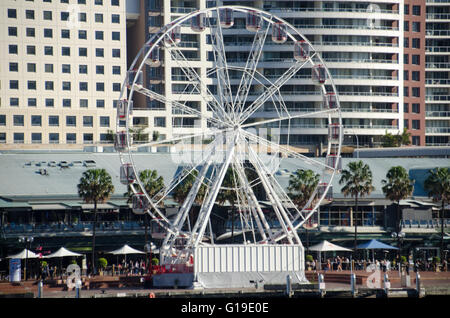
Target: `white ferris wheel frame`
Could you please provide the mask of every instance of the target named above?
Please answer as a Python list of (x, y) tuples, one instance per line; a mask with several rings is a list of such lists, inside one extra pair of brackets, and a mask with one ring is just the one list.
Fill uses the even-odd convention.
[[(271, 242), (278, 242), (283, 239), (289, 238), (290, 234), (297, 237), (295, 244), (302, 244), (296, 233), (298, 228), (311, 218), (318, 208), (326, 196), (331, 186), (331, 182), (338, 171), (338, 165), (340, 160), (343, 134), (341, 112), (338, 94), (332, 77), (326, 65), (319, 54), (308, 40), (293, 26), (284, 20), (268, 12), (255, 8), (234, 5), (209, 8), (195, 11), (180, 17), (163, 27), (148, 40), (140, 50), (131, 65), (128, 71), (132, 71), (141, 72), (146, 60), (154, 49), (161, 44), (161, 43), (174, 28), (180, 26), (185, 22), (200, 14), (204, 14), (206, 19), (212, 17), (207, 15), (216, 12), (216, 24), (221, 36), (222, 28), (219, 22), (219, 10), (224, 9), (230, 9), (234, 12), (239, 12), (244, 13), (254, 12), (260, 16), (268, 25), (266, 31), (266, 35), (275, 21), (285, 24), (287, 28), (286, 34), (289, 39), (294, 42), (300, 39), (308, 44), (313, 54), (305, 61), (301, 65), (297, 70), (279, 86), (274, 86), (274, 83), (261, 74), (259, 74), (267, 83), (266, 91), (271, 89), (269, 97), (265, 98), (263, 102), (256, 105), (255, 109), (250, 109), (254, 105), (258, 98), (249, 107), (244, 110), (243, 105), (247, 99), (240, 101), (242, 106), (241, 110), (245, 112), (245, 118), (239, 123), (234, 122), (241, 128), (246, 128), (272, 122), (280, 122), (280, 126), (282, 120), (288, 120), (289, 124), (287, 137), (289, 146), (290, 119), (313, 116), (311, 114), (295, 115), (291, 116), (287, 111), (288, 116), (265, 120), (254, 123), (245, 123), (245, 121), (255, 112), (270, 98), (279, 97), (284, 102), (281, 96), (280, 88), (307, 63), (311, 63), (312, 68), (315, 64), (313, 58), (318, 59), (319, 63), (324, 66), (327, 77), (327, 84), (331, 86), (336, 98), (336, 108), (315, 112), (312, 114), (328, 114), (328, 122), (331, 123), (331, 116), (334, 112), (339, 125), (339, 135), (337, 144), (336, 161), (334, 168), (312, 158), (307, 157), (291, 150), (281, 144), (277, 144), (245, 131), (246, 138), (278, 149), (278, 153), (287, 155), (301, 160), (307, 163), (323, 167), (323, 174), (327, 173), (328, 177), (326, 187), (318, 199), (314, 200), (317, 196), (318, 186), (306, 205), (300, 211), (295, 207), (298, 213), (289, 226), (291, 228), (284, 228), (284, 233), (281, 229), (271, 237)], [(135, 177), (135, 182), (129, 185), (133, 192), (138, 193), (134, 185), (138, 185), (147, 199), (150, 206), (146, 212), (161, 226), (167, 231), (167, 235), (172, 235), (174, 239), (182, 237), (189, 239), (193, 239), (191, 233), (175, 228), (172, 223), (159, 208), (158, 205), (173, 188), (192, 172), (200, 165), (206, 166), (203, 162), (193, 166), (186, 174), (179, 179), (175, 185), (171, 184), (164, 189), (165, 194), (160, 201), (154, 202), (154, 197), (150, 197), (145, 190), (141, 181), (134, 161), (130, 133), (130, 108), (126, 109), (126, 123), (125, 128), (127, 136), (126, 145), (126, 151), (118, 150), (120, 158), (121, 164), (131, 164), (133, 168)], [(216, 113), (211, 117), (207, 117), (200, 111), (196, 111), (174, 100), (170, 100), (163, 96), (145, 89), (145, 85), (141, 89), (147, 97), (151, 97), (163, 103), (168, 103), (190, 114), (196, 115), (205, 120), (225, 124), (221, 129), (222, 132), (230, 131), (234, 128), (232, 124), (224, 122), (227, 112), (222, 109), (222, 120), (213, 117)], [(159, 144), (180, 141), (193, 138), (193, 137), (217, 134), (217, 131), (212, 130), (196, 134), (190, 134), (171, 138), (161, 141), (155, 141), (137, 146), (140, 147), (145, 146), (147, 147), (159, 145)], [(127, 79), (125, 79), (121, 89), (120, 100), (127, 99), (125, 100), (132, 101), (134, 90), (139, 91), (136, 84), (137, 75), (131, 85), (129, 94), (126, 94), (127, 90)], [(285, 193), (272, 175), (272, 179), (263, 180), (259, 176), (259, 182), (275, 182), (276, 190)], [(240, 68), (243, 72), (238, 91), (240, 91), (245, 72), (248, 72), (247, 65), (251, 57), (249, 57), (245, 68)], [(200, 237), (195, 237), (195, 245), (202, 244), (209, 244), (202, 241), (204, 233), (204, 229)], [(258, 162), (258, 155), (253, 153), (254, 162), (258, 164), (260, 169), (265, 169), (264, 165)], [(116, 132), (122, 131), (119, 122), (119, 116), (117, 116)], [(248, 94), (249, 89), (256, 77), (252, 75), (246, 94)], [(259, 55), (254, 61), (254, 75), (256, 71), (256, 65), (259, 61)], [(326, 90), (325, 83), (321, 84), (322, 93), (326, 95)], [(330, 154), (331, 143), (328, 141), (327, 156)], [(228, 161), (227, 168), (230, 164), (232, 155), (227, 156)], [(258, 54), (261, 54), (264, 45), (260, 45)], [(213, 38), (211, 39), (213, 50), (216, 50)], [(267, 243), (269, 239), (267, 238), (257, 243)], [(213, 68), (214, 72), (218, 72), (218, 68), (216, 64)], [(225, 65), (225, 70), (232, 69), (232, 66)], [(196, 74), (201, 86), (202, 85), (206, 86)], [(138, 68), (135, 67), (141, 57), (142, 59)], [(125, 159), (126, 153), (128, 154), (128, 160)], [(240, 94), (236, 94), (235, 102), (239, 95)], [(150, 49), (145, 50), (150, 44)], [(248, 113), (248, 108), (253, 111)], [(294, 243), (290, 238), (289, 243)], [(230, 83), (228, 77), (228, 85), (232, 85)], [(216, 105), (220, 105), (216, 99)], [(263, 44), (266, 42), (264, 36)], [(294, 65), (301, 63), (297, 61)], [(243, 176), (238, 176), (241, 180)], [(216, 36), (216, 42), (219, 37)], [(224, 45), (222, 36), (222, 45)], [(238, 196), (237, 190), (235, 195)], [(327, 170), (332, 172), (324, 172)], [(312, 203), (313, 207), (309, 207)], [(211, 23), (210, 19), (207, 20)]]

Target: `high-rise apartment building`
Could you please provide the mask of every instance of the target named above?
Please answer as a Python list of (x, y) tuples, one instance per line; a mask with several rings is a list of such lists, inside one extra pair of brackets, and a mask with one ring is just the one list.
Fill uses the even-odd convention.
[[(181, 15), (201, 8), (223, 5), (240, 5), (257, 8), (271, 12), (293, 25), (307, 38), (320, 53), (332, 75), (339, 94), (346, 137), (344, 143), (362, 146), (375, 146), (380, 144), (382, 136), (387, 132), (396, 133), (403, 129), (403, 33), (403, 1), (255, 1), (173, 1), (149, 0), (140, 2), (144, 13), (141, 18), (145, 24), (146, 39), (159, 29)], [(198, 122), (194, 116), (180, 115), (159, 102), (137, 95), (134, 102), (134, 123), (142, 123), (148, 132), (159, 131), (163, 136), (194, 131), (206, 127), (206, 122)], [(206, 113), (207, 106), (200, 96), (182, 94), (190, 83), (166, 51), (162, 50), (164, 65), (144, 69), (146, 85), (159, 92), (183, 102), (188, 101), (189, 106)], [(290, 113), (307, 112), (321, 107), (322, 99), (310, 77), (310, 69), (306, 68), (301, 70), (282, 87), (283, 98)], [(326, 118), (304, 118), (291, 120), (290, 143), (299, 146), (309, 147), (312, 152), (318, 153), (320, 145), (327, 142)], [(212, 62), (208, 55), (212, 48), (208, 41), (208, 32), (197, 33), (182, 27), (182, 38), (179, 47), (200, 76), (205, 76)], [(234, 26), (224, 32), (227, 63), (239, 65), (246, 62), (245, 52), (250, 50), (254, 35), (245, 30), (245, 17), (236, 16)], [(275, 79), (289, 68), (293, 55), (293, 49), (283, 44), (272, 45), (268, 43), (264, 48), (257, 70), (268, 79)], [(272, 117), (274, 110), (268, 102), (252, 118), (259, 119)], [(248, 98), (250, 102), (258, 97), (258, 91), (251, 89)], [(281, 135), (281, 141), (286, 140), (286, 136)], [(210, 85), (209, 79), (201, 77)]]
[(74, 147), (107, 142), (111, 138), (110, 130), (115, 130), (116, 111), (114, 107), (126, 75), (126, 0), (5, 0), (0, 2), (0, 103), (0, 148), (43, 148)]
[[(450, 145), (450, 0), (426, 0), (426, 11), (420, 13), (426, 16), (426, 37), (425, 88), (425, 112), (426, 126), (425, 130), (426, 140), (426, 145)], [(425, 11), (423, 7), (421, 11)]]

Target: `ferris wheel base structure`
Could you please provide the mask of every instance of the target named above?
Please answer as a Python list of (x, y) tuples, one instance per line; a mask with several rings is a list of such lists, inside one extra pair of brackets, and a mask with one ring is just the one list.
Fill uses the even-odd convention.
[(292, 284), (308, 284), (305, 274), (304, 247), (300, 245), (282, 245), (249, 244), (245, 245), (220, 245), (200, 246), (196, 248), (192, 265), (190, 271), (162, 273), (153, 276), (153, 287), (171, 287), (176, 286), (190, 288), (249, 288), (262, 287), (266, 285), (286, 285), (288, 275)]

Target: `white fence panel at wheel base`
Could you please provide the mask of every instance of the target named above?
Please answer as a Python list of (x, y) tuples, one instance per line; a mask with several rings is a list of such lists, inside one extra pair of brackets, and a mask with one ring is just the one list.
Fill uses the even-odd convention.
[(300, 245), (261, 245), (254, 244), (250, 245), (225, 245), (201, 246), (196, 248), (194, 256), (194, 273), (209, 273), (270, 272), (304, 271), (304, 248)]

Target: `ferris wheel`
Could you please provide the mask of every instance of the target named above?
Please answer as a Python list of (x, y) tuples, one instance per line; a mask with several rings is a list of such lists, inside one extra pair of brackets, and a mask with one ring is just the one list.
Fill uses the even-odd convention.
[[(129, 69), (118, 104), (117, 127), (115, 145), (121, 160), (121, 182), (130, 186), (134, 194), (132, 204), (134, 213), (148, 213), (166, 232), (160, 251), (162, 264), (185, 263), (193, 254), (193, 250), (200, 245), (215, 244), (210, 221), (214, 205), (223, 191), (231, 191), (244, 244), (302, 244), (296, 230), (312, 221), (322, 200), (331, 200), (331, 181), (341, 168), (340, 152), (343, 134), (339, 100), (331, 75), (320, 55), (308, 40), (286, 21), (270, 13), (258, 9), (240, 6), (224, 6), (195, 11), (180, 17), (163, 27), (145, 43)], [(133, 141), (133, 96), (140, 96), (163, 104), (174, 113), (185, 114), (207, 124), (199, 132), (173, 134), (166, 139), (138, 143)], [(152, 195), (148, 193), (139, 177), (139, 169), (134, 158), (141, 148), (169, 145), (175, 154), (187, 155), (190, 145), (195, 155), (181, 165), (172, 180), (166, 180), (164, 188)], [(320, 181), (305, 206), (296, 206), (275, 176), (283, 159), (310, 169), (320, 174)], [(289, 143), (293, 129), (310, 128), (302, 124), (307, 120), (318, 118), (322, 124), (319, 129), (329, 138), (325, 158), (310, 158), (296, 151)], [(143, 71), (163, 65), (168, 58), (174, 63), (187, 84), (181, 94), (166, 96), (144, 80)], [(185, 48), (193, 44), (185, 45), (181, 35), (183, 30), (192, 34), (206, 34), (206, 45), (210, 50), (206, 74), (200, 72)], [(284, 87), (294, 80), (314, 88), (306, 93), (314, 95), (314, 109), (297, 109), (287, 106)], [(196, 178), (191, 184), (185, 199), (174, 216), (168, 218), (162, 203), (170, 197), (175, 189), (192, 175)], [(270, 74), (261, 71), (261, 65), (275, 61), (262, 56), (271, 50), (275, 52), (282, 50), (287, 58), (279, 60), (281, 72)], [(189, 102), (196, 98), (207, 106), (201, 111)], [(240, 43), (229, 41), (236, 32), (247, 41)], [(200, 206), (196, 217), (189, 213), (195, 204)], [(148, 161), (147, 168), (152, 169), (152, 163)]]

